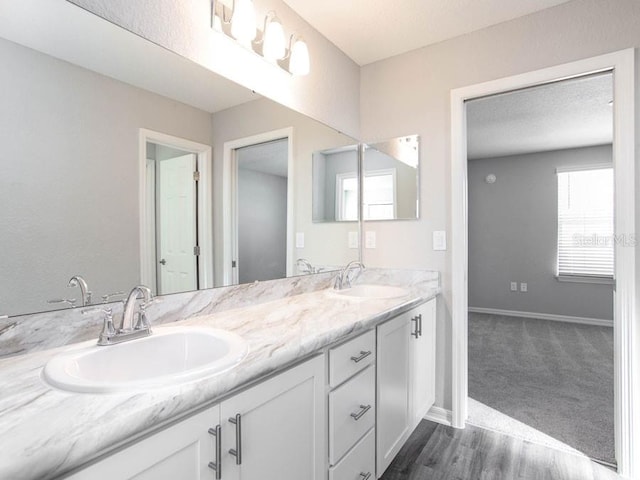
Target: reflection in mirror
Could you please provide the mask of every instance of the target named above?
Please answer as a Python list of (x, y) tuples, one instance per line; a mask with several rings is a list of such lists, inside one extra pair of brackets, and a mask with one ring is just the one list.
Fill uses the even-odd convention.
[[(102, 31), (118, 37), (118, 43), (104, 37), (104, 49), (118, 44), (118, 58), (128, 51), (126, 62), (105, 62), (99, 65), (99, 73), (0, 38), (0, 55), (9, 67), (0, 71), (0, 101), (4, 107), (0, 132), (3, 149), (0, 161), (0, 248), (4, 260), (0, 280), (0, 315), (11, 316), (82, 305), (80, 288), (68, 286), (70, 277), (82, 275), (92, 293), (92, 303), (113, 300), (139, 283), (148, 284), (159, 294), (225, 285), (235, 280), (224, 272), (232, 267), (231, 239), (243, 233), (228, 231), (226, 196), (230, 179), (224, 176), (225, 143), (285, 128), (291, 131), (293, 175), (289, 171), (285, 241), (278, 240), (286, 258), (284, 269), (280, 260), (278, 273), (244, 275), (239, 281), (315, 272), (343, 265), (359, 257), (357, 248), (349, 248), (348, 239), (358, 225), (315, 225), (312, 220), (311, 192), (312, 152), (357, 142), (326, 126), (264, 98), (99, 18), (84, 14), (82, 21), (104, 23)], [(267, 241), (262, 225), (283, 224), (269, 213), (249, 207), (253, 216), (245, 219), (253, 237), (263, 246)], [(272, 256), (264, 251), (239, 262), (254, 267)], [(238, 189), (241, 199), (257, 192), (241, 180)], [(295, 260), (305, 258), (313, 268), (300, 268)], [(90, 55), (94, 66), (104, 56)], [(255, 168), (245, 168), (249, 176), (258, 174)], [(137, 70), (143, 63), (147, 68), (141, 76)], [(137, 48), (124, 48), (127, 42), (134, 42)], [(132, 52), (146, 52), (143, 59)], [(59, 44), (59, 49), (75, 46)]]
[(344, 147), (327, 149), (313, 153), (313, 222), (358, 221), (358, 204), (359, 200), (358, 191), (358, 145), (349, 145)]
[(396, 138), (383, 142), (367, 145), (364, 152), (363, 165), (363, 203), (362, 208), (364, 220), (417, 219), (419, 214), (419, 200), (418, 196), (419, 188), (419, 135), (410, 135)]

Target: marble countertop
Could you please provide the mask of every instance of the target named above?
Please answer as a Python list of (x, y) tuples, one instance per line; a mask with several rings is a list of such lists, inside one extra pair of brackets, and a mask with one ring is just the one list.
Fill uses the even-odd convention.
[(186, 384), (140, 392), (113, 394), (77, 394), (52, 389), (40, 377), (42, 368), (48, 360), (69, 347), (63, 347), (7, 358), (0, 361), (0, 478), (16, 480), (29, 479), (51, 479), (71, 470), (153, 428), (215, 400), (235, 389), (285, 367), (350, 335), (370, 328), (437, 295), (440, 289), (430, 281), (406, 286), (411, 294), (397, 299), (352, 299), (337, 295), (328, 289), (287, 297), (261, 304), (197, 317), (170, 324), (207, 326), (229, 330), (243, 336), (249, 343), (250, 353), (237, 367), (225, 373)]

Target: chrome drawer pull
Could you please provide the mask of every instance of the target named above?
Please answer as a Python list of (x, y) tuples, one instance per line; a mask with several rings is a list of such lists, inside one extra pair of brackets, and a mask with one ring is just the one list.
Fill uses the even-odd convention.
[(350, 357), (353, 362), (357, 363), (372, 354), (372, 351), (360, 351), (360, 356), (357, 357), (355, 356)]
[(422, 336), (422, 314), (419, 314), (418, 317), (418, 330), (419, 336)]
[(212, 435), (216, 438), (215, 458), (215, 462), (209, 462), (207, 466), (216, 472), (215, 476), (216, 480), (220, 480), (222, 475), (221, 468), (221, 447), (222, 443), (221, 432), (221, 425), (218, 425), (214, 428), (209, 428), (208, 433)]
[(371, 478), (371, 473), (369, 472), (366, 473), (362, 472), (358, 475), (363, 478), (361, 479), (364, 480), (369, 480), (370, 476)]
[(236, 465), (241, 465), (242, 459), (242, 448), (241, 425), (241, 414), (237, 413), (235, 417), (232, 417), (228, 419), (229, 422), (235, 425), (236, 433), (236, 449), (230, 449), (229, 452), (231, 455), (236, 457)]
[(356, 420), (356, 421), (360, 419), (365, 413), (371, 409), (371, 405), (360, 405), (361, 410), (360, 411), (355, 413), (351, 413), (350, 416)]

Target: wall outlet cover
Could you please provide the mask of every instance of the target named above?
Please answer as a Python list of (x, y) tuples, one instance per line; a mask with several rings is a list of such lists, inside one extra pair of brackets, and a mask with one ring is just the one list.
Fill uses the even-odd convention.
[(520, 291), (523, 292), (527, 292), (528, 290), (528, 284), (523, 282), (521, 283), (520, 284)]
[(366, 231), (365, 234), (365, 248), (371, 249), (375, 249), (376, 247), (376, 232), (374, 231)]
[(446, 231), (433, 231), (433, 251), (446, 251), (447, 247), (446, 235)]
[(516, 292), (518, 290), (518, 286), (517, 282), (510, 282), (510, 289), (512, 292)]
[(357, 249), (358, 247), (358, 232), (356, 231), (349, 231), (348, 234), (348, 248), (353, 249)]
[(295, 244), (296, 248), (304, 248), (305, 239), (304, 238), (304, 232), (296, 232), (295, 240)]

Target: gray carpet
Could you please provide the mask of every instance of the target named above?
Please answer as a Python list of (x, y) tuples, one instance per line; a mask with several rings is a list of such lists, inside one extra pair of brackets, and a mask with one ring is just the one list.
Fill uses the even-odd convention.
[(613, 362), (613, 329), (569, 323), (470, 313), (469, 318), (469, 396), (544, 433), (565, 443), (594, 459), (614, 463)]

